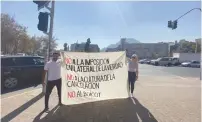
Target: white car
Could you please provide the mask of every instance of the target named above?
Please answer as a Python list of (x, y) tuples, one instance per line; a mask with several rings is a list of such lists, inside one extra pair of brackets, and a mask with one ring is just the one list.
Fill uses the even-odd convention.
[(176, 65), (175, 66), (180, 64), (179, 58), (173, 57), (171, 58), (172, 62), (172, 65)]
[(149, 60), (147, 59), (143, 59), (138, 61), (140, 62), (138, 63), (144, 64)]
[(195, 67), (200, 68), (200, 61), (193, 61), (189, 62), (185, 62), (181, 64), (181, 66), (186, 67)]
[(158, 65), (158, 61), (162, 59), (160, 58), (152, 60), (151, 59), (151, 64), (154, 65)]
[(22, 53), (18, 53), (15, 55), (20, 56), (26, 56), (28, 54)]
[(157, 60), (153, 60), (152, 59), (151, 64), (158, 66), (158, 65), (163, 66), (168, 66), (175, 65), (179, 64), (179, 60), (177, 58), (169, 57), (164, 57), (162, 58), (158, 58)]

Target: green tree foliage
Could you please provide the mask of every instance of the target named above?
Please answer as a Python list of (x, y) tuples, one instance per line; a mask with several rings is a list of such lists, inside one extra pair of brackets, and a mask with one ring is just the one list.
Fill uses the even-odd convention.
[[(7, 14), (1, 13), (1, 52), (3, 52), (5, 54), (14, 54), (19, 53), (36, 54), (45, 55), (47, 52), (48, 40), (48, 36), (42, 36), (38, 37), (34, 36), (29, 36), (27, 32), (27, 27), (24, 26), (20, 24), (15, 21), (14, 17), (12, 17)], [(57, 46), (56, 40), (54, 37), (51, 43), (51, 50), (55, 50)]]
[(188, 41), (184, 39), (180, 40), (179, 42), (175, 42), (175, 45), (170, 46), (170, 53), (176, 52), (185, 53), (196, 53), (194, 52), (200, 53), (201, 51), (201, 42), (200, 40), (202, 39), (198, 39), (198, 41)]
[(88, 38), (86, 42), (84, 51), (87, 52), (91, 51), (89, 50), (91, 41), (90, 42), (90, 38)]

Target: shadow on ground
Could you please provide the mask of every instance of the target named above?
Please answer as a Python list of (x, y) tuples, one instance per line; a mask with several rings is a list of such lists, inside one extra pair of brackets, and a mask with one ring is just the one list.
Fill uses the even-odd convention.
[(1, 122), (9, 122), (10, 121), (20, 114), (32, 105), (42, 98), (44, 95), (45, 94), (41, 93), (35, 97), (27, 102), (27, 103), (24, 104), (13, 111), (5, 116), (1, 118)]
[(99, 101), (101, 102), (88, 103), (77, 105), (67, 106), (63, 106), (61, 107), (57, 106), (51, 110), (48, 114), (43, 117), (41, 116), (45, 114), (43, 111), (38, 114), (35, 118), (33, 122), (157, 122), (157, 121), (151, 113), (142, 105), (140, 103), (137, 99), (134, 98), (133, 101), (129, 98), (127, 99), (115, 100)]

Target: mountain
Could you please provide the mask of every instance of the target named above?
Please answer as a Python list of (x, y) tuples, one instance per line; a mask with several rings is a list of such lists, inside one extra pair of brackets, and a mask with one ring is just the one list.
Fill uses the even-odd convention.
[(101, 52), (105, 52), (107, 48), (103, 48), (99, 51)]
[[(133, 43), (141, 43), (141, 42), (135, 39), (131, 38), (126, 38), (126, 43), (132, 44)], [(118, 47), (121, 43), (121, 41), (117, 42), (116, 44), (112, 44), (107, 47), (108, 48), (114, 48)]]

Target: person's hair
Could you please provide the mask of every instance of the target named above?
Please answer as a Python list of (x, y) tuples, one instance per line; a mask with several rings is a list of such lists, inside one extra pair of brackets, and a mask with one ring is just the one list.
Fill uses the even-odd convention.
[(56, 51), (51, 54), (53, 55), (59, 55), (59, 52)]
[(60, 53), (54, 52), (53, 55), (58, 54)]
[(135, 53), (134, 55), (133, 53), (132, 58), (135, 58), (137, 63), (138, 61), (138, 57)]

